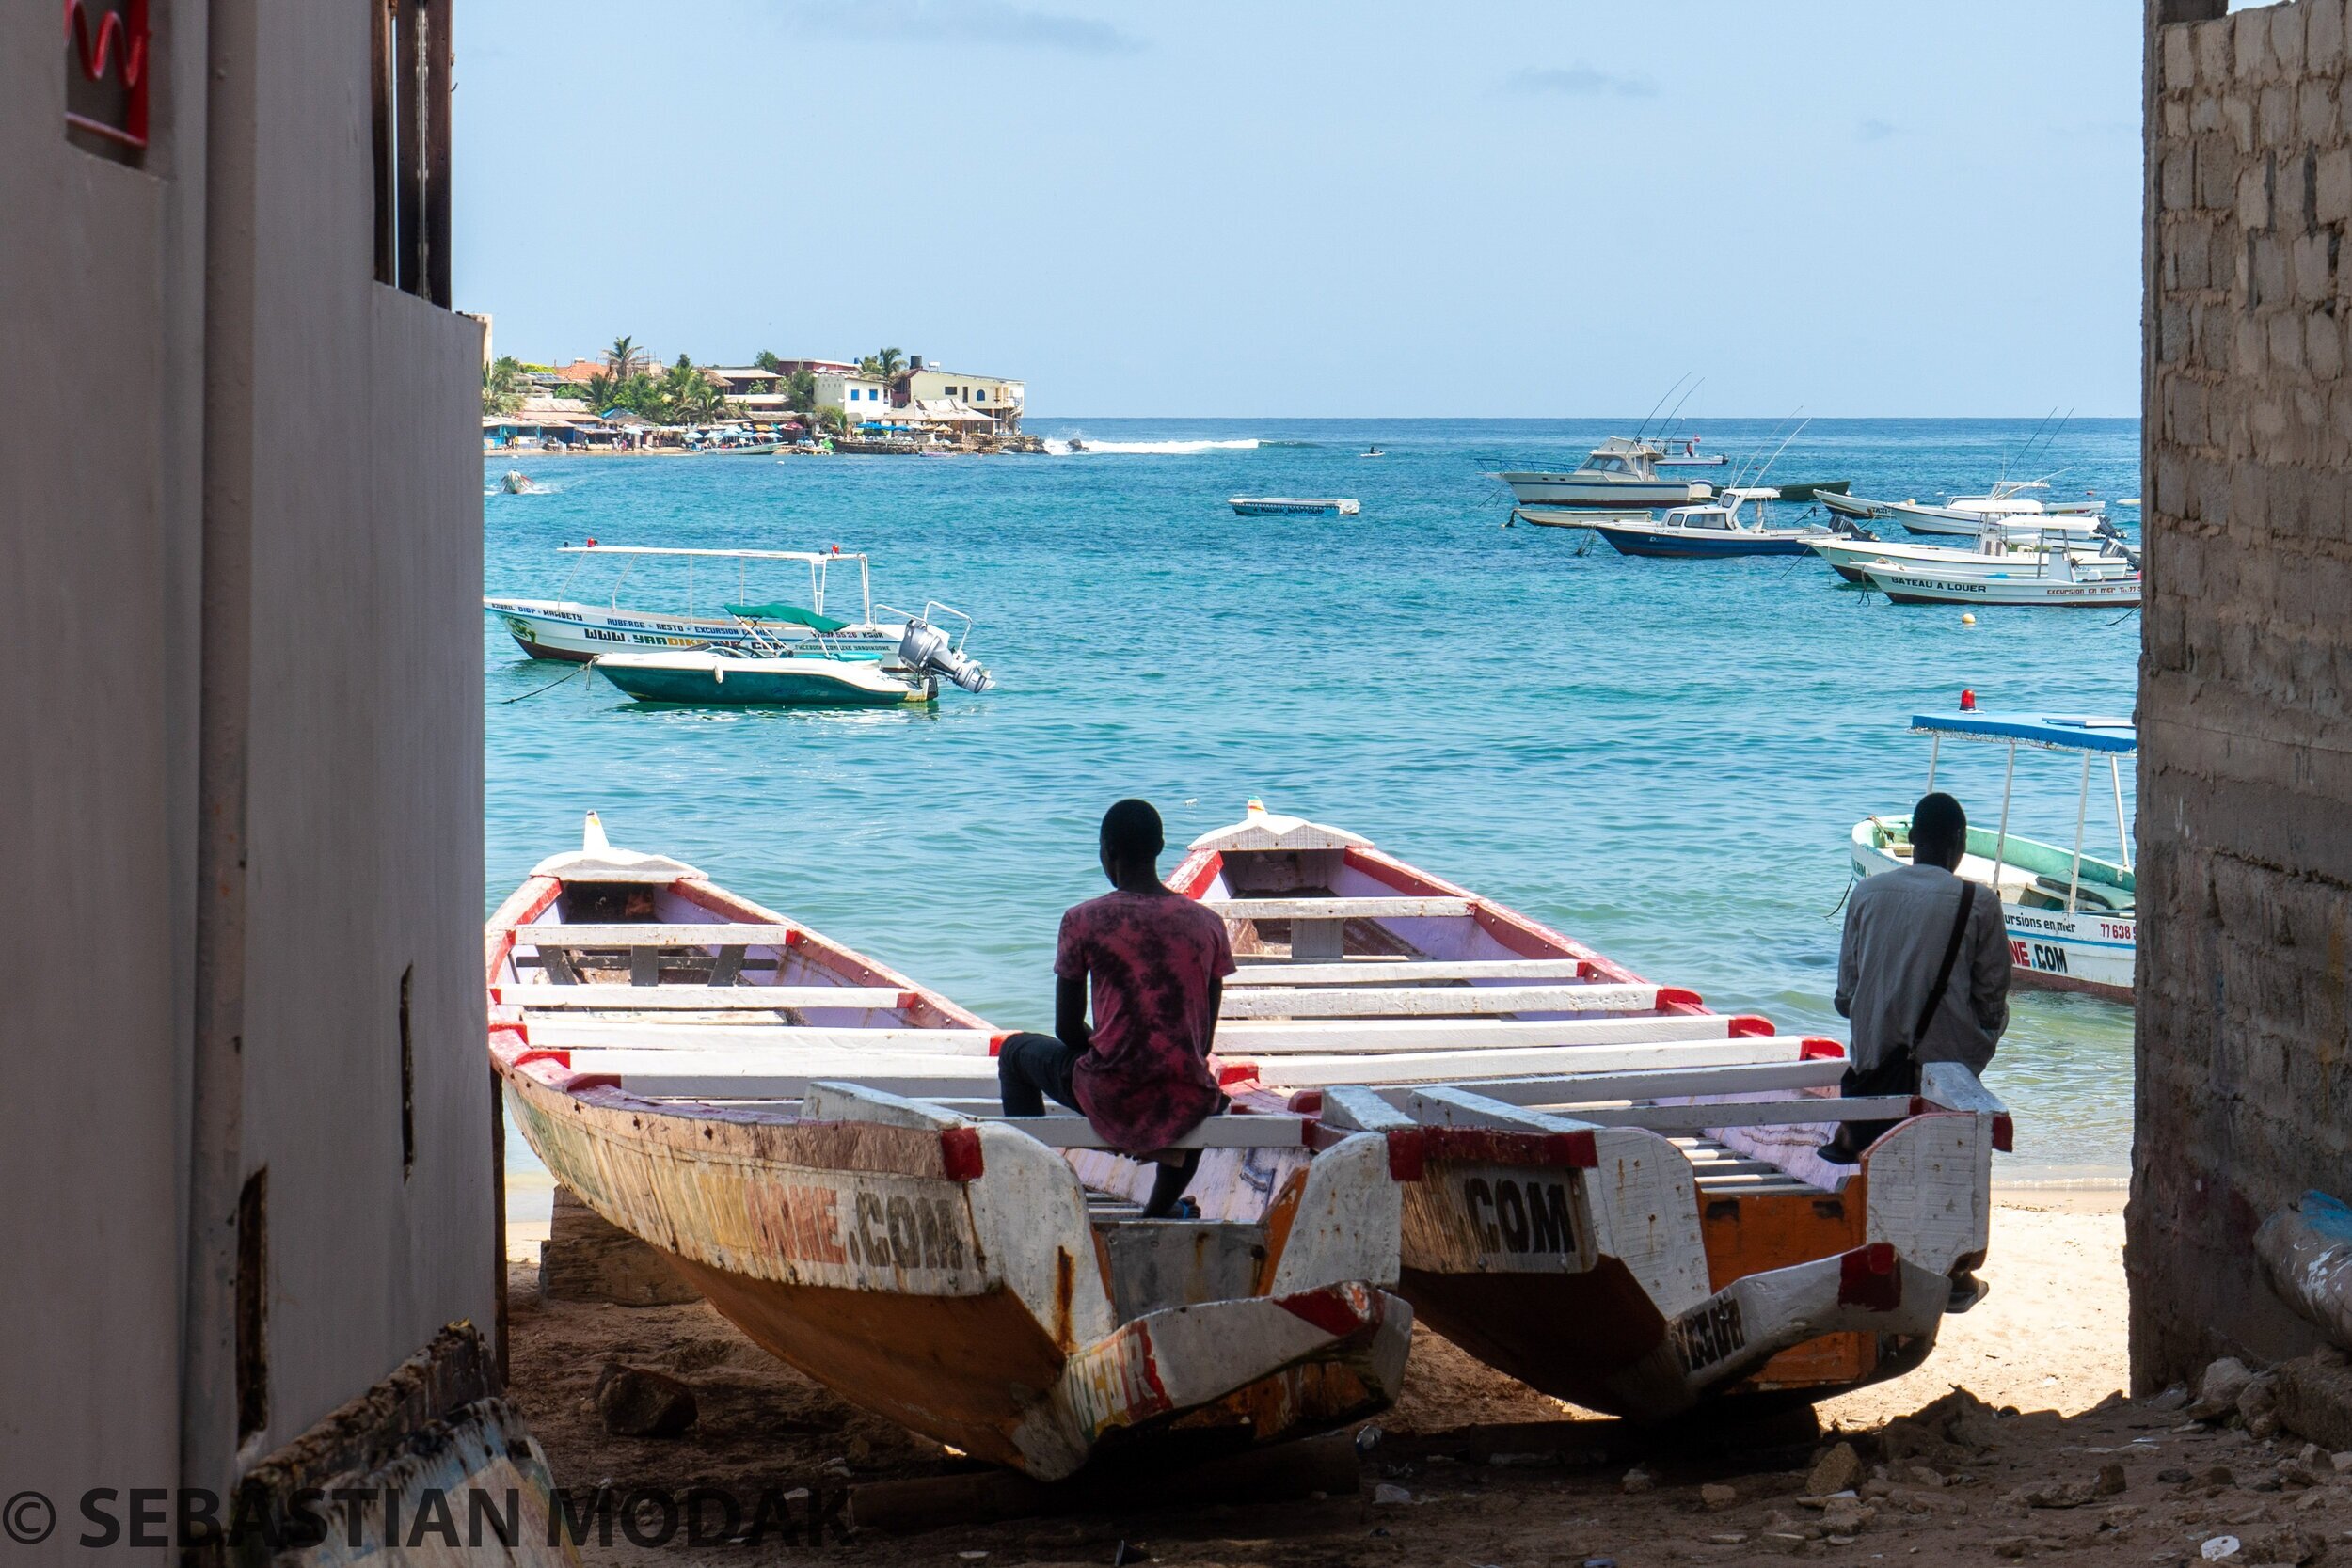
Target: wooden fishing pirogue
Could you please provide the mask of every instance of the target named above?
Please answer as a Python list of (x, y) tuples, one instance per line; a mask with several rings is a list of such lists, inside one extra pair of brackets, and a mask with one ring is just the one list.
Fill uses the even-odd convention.
[(1400, 1196), (1389, 1140), (1375, 1132), (1305, 1143), (1315, 1124), (1295, 1114), (1216, 1116), (1184, 1141), (1223, 1166), (1233, 1153), (1288, 1152), (1284, 1180), (1200, 1222), (1140, 1220), (1134, 1207), (1086, 1190), (1062, 1151), (1100, 1145), (1082, 1117), (997, 1119), (993, 1049), (1002, 1037), (955, 1004), (784, 917), (725, 893), (679, 862), (612, 849), (592, 816), (581, 852), (544, 862), (488, 922), (489, 1048), (516, 1121), (555, 1177), (607, 1219), (650, 1243), (748, 1337), (850, 1401), (954, 1447), (1049, 1480), (1071, 1474), (1100, 1447), (1144, 1442), (1213, 1450), (1304, 1433), (1385, 1408), (1402, 1382), (1412, 1313), (1395, 1295)]
[[(1931, 1066), (1922, 1097), (1835, 1099), (1846, 1058), (1836, 1041), (1779, 1034), (1766, 1019), (1709, 1013), (1693, 992), (1648, 983), (1563, 935), (1391, 857), (1356, 836), (1252, 805), (1246, 821), (1197, 840), (1169, 884), (1224, 914), (1243, 969), (1227, 985), (1216, 1041), (1221, 1075), (1238, 1102), (1320, 1110), (1317, 1144), (1382, 1132), (1406, 1175), (1400, 1291), (1429, 1324), (1496, 1367), (1557, 1398), (1645, 1420), (1667, 1419), (1713, 1396), (1763, 1394), (1805, 1401), (1909, 1370), (1931, 1351), (1943, 1314), (1973, 1305), (1987, 1241), (1991, 1153), (2010, 1145), (2009, 1115), (1964, 1067)], [(1854, 1167), (1831, 1166), (1815, 1152), (1841, 1120), (1898, 1120)], [(1274, 1176), (1301, 1155), (1249, 1151)]]

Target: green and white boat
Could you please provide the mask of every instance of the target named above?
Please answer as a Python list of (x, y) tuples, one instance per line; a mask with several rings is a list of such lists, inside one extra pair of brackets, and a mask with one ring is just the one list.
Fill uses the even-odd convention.
[[(1914, 716), (1911, 728), (1932, 737), (1927, 789), (1932, 788), (1944, 737), (2007, 745), (2008, 754), (2000, 815), (1994, 830), (1972, 824), (1959, 874), (1997, 891), (2009, 937), (2016, 983), (2050, 989), (2075, 990), (2127, 1004), (2133, 1001), (2137, 930), (2135, 877), (2121, 781), (2121, 762), (2137, 753), (2136, 727), (2126, 719), (1987, 715), (1972, 711)], [(2083, 758), (2072, 847), (2024, 838), (2008, 831), (2019, 747), (2075, 752)], [(1911, 863), (1909, 815), (1867, 816), (1851, 831), (1851, 852), (1855, 874), (1862, 878)], [(2103, 756), (2109, 764), (2118, 858), (2110, 860), (2086, 853), (2085, 839), (2094, 762)]]
[[(994, 678), (962, 649), (972, 626), (969, 616), (933, 601), (921, 615), (906, 614), (901, 638), (892, 654), (843, 650), (833, 640), (841, 625), (805, 614), (795, 623), (806, 635), (787, 643), (773, 637), (764, 626), (739, 615), (746, 634), (740, 641), (691, 648), (599, 655), (592, 666), (623, 692), (642, 702), (691, 705), (844, 707), (879, 707), (936, 702), (943, 680), (977, 693), (992, 689)], [(938, 624), (944, 618), (962, 623), (953, 637)], [(743, 607), (773, 613), (790, 606)]]

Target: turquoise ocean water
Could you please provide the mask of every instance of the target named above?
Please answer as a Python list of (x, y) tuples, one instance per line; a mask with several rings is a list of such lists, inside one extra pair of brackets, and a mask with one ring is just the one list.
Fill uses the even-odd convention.
[[(978, 619), (971, 645), (1002, 684), (982, 697), (948, 690), (934, 710), (842, 713), (641, 708), (594, 675), (539, 691), (566, 669), (526, 660), (485, 616), (488, 908), (547, 854), (578, 846), (581, 813), (599, 809), (615, 844), (667, 853), (941, 990), (1004, 1027), (1050, 1027), (1052, 944), (1061, 909), (1099, 891), (1094, 826), (1109, 800), (1136, 793), (1161, 806), (1172, 846), (1237, 818), (1247, 799), (1359, 832), (1393, 853), (1575, 935), (1645, 974), (1797, 1030), (1836, 1032), (1831, 992), (1851, 827), (1868, 812), (1906, 809), (1923, 785), (1928, 748), (1905, 725), (1973, 687), (1986, 709), (2129, 714), (2139, 633), (2137, 616), (2079, 610), (1900, 608), (1844, 584), (1812, 558), (1665, 562), (1621, 558), (1582, 531), (1514, 526), (1498, 468), (1572, 467), (1596, 441), (1639, 421), (1030, 420), (1030, 430), (1118, 450), (1015, 459), (490, 458), (486, 474), (520, 467), (548, 493), (485, 498), (487, 591), (552, 597), (570, 567), (562, 542), (867, 551), (879, 600), (912, 608), (937, 596)], [(1925, 499), (2054, 469), (2053, 494), (2137, 495), (2137, 422), (2075, 420), (2028, 454), (2036, 421), (1814, 421), (1781, 456), (1766, 481), (1848, 477), (1860, 493)], [(2021, 992), (1991, 1084), (2018, 1112), (2018, 1151), (1995, 1175), (2027, 1180), (2121, 1179), (2129, 1159), (2132, 1021), (2126, 1008), (2081, 998)], [(2020, 762), (2013, 830), (2067, 842), (2079, 778), (2072, 759), (2038, 752)], [(1999, 811), (2000, 752), (1947, 745), (1939, 778), (1988, 826)], [(1225, 504), (1232, 494), (1353, 495), (1359, 517), (1245, 520)], [(621, 601), (659, 609), (684, 599), (683, 570), (638, 566)], [(1706, 420), (1676, 427), (1736, 456), (1768, 442), (1768, 423)], [(601, 560), (580, 572), (571, 597), (608, 594), (618, 571)], [(2093, 791), (2090, 846), (2111, 854), (2114, 809)], [(801, 586), (779, 566), (767, 597)]]

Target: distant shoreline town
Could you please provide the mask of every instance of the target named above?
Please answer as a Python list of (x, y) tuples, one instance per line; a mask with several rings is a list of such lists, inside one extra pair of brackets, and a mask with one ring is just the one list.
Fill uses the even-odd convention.
[(598, 356), (558, 366), (486, 357), (483, 374), (483, 438), (485, 454), (646, 455), (783, 453), (901, 455), (1042, 451), (1042, 442), (1020, 430), (1026, 390), (1020, 380), (946, 370), (890, 346), (857, 361), (783, 357), (764, 350), (745, 366), (697, 365), (683, 354), (668, 365), (625, 336)]

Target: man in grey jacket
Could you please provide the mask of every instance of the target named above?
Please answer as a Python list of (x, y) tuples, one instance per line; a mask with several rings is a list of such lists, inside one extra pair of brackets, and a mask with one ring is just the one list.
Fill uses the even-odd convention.
[[(1918, 1093), (1922, 1063), (1958, 1061), (1981, 1073), (1992, 1059), (2007, 1023), (2011, 958), (1998, 898), (1993, 888), (1975, 885), (1963, 927), (1959, 925), (1963, 883), (1956, 874), (1966, 844), (1966, 817), (1957, 800), (1932, 792), (1916, 802), (1911, 819), (1912, 864), (1865, 878), (1852, 890), (1845, 922), (1834, 1006), (1852, 1022), (1850, 1062), (1841, 1091), (1847, 1097)], [(1832, 1163), (1850, 1164), (1892, 1123), (1846, 1123), (1821, 1152)]]

